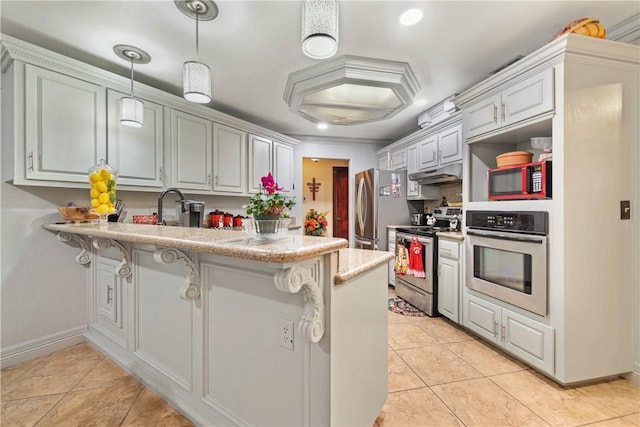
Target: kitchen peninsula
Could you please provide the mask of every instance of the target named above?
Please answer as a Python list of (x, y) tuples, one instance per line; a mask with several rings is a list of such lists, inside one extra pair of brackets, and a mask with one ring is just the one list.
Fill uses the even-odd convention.
[(89, 267), (90, 322), (84, 338), (175, 406), (198, 425), (373, 425), (387, 397), (387, 261), (393, 256), (389, 253), (348, 249), (344, 239), (286, 235), (272, 241), (256, 240), (244, 232), (117, 223), (89, 224), (47, 224), (42, 227), (56, 234), (59, 240), (80, 248), (75, 261)]

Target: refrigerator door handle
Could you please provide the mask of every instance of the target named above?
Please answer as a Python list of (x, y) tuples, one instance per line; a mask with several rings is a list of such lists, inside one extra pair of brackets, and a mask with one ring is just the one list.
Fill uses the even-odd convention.
[(363, 207), (364, 205), (363, 200), (365, 188), (365, 182), (364, 178), (360, 178), (358, 185), (358, 191), (356, 199), (356, 214), (361, 233), (363, 232), (365, 225), (365, 217), (366, 213), (363, 213)]

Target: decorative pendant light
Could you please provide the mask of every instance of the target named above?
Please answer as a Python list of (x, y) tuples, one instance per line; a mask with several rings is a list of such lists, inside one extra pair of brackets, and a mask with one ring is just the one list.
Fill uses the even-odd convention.
[(211, 20), (218, 16), (218, 9), (214, 2), (210, 0), (174, 0), (178, 9), (188, 16), (195, 19), (196, 23), (196, 60), (185, 62), (183, 68), (183, 94), (184, 98), (191, 102), (205, 104), (211, 102), (211, 84), (212, 86), (211, 70), (206, 64), (199, 62), (199, 29), (198, 25), (200, 20)]
[(305, 0), (303, 4), (302, 19), (302, 50), (305, 55), (313, 59), (325, 59), (331, 57), (337, 52), (338, 46), (338, 3), (334, 0)]
[(121, 98), (120, 109), (120, 124), (132, 127), (142, 127), (144, 120), (144, 104), (141, 100), (134, 97), (133, 85), (134, 81), (134, 63), (141, 64), (145, 64), (151, 61), (151, 56), (144, 51), (136, 47), (127, 45), (117, 45), (112, 48), (117, 56), (130, 62), (131, 66), (131, 83), (130, 96)]

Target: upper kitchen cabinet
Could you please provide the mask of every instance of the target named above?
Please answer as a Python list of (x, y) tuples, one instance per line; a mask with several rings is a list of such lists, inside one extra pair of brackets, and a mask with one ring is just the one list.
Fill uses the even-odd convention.
[(499, 92), (485, 96), (474, 103), (464, 108), (464, 123), (468, 139), (505, 127), (511, 126), (553, 110), (554, 106), (553, 85), (553, 69), (548, 69), (515, 84), (507, 86)]
[[(14, 102), (14, 134), (16, 139), (15, 164), (15, 184), (51, 185), (47, 182), (38, 184), (37, 181), (55, 181), (84, 183), (88, 182), (87, 174), (89, 168), (106, 158), (106, 136), (104, 131), (105, 117), (105, 89), (96, 84), (28, 64), (14, 63), (11, 76), (14, 80), (12, 87)], [(19, 96), (22, 91), (24, 97)]]
[(293, 146), (264, 137), (251, 134), (249, 136), (249, 178), (248, 191), (255, 194), (261, 190), (261, 178), (271, 172), (279, 186), (283, 188), (282, 192), (289, 192), (293, 190)]
[(246, 151), (247, 143), (246, 132), (216, 123), (213, 125), (214, 141), (213, 161), (214, 163), (214, 173), (213, 188), (214, 192), (245, 193), (247, 176), (246, 169)]
[[(413, 181), (407, 178), (407, 189), (406, 191), (407, 199), (412, 200), (436, 200), (440, 199), (440, 191), (437, 186), (423, 185), (415, 181)], [(418, 149), (419, 143), (411, 146), (407, 149), (407, 176), (418, 171)]]
[(146, 187), (163, 187), (163, 167), (164, 163), (163, 152), (163, 106), (144, 99), (144, 126), (137, 128), (122, 125), (119, 120), (121, 104), (121, 98), (128, 95), (108, 89), (107, 94), (108, 123), (107, 134), (108, 141), (107, 145), (108, 149), (107, 160), (109, 164), (117, 170), (119, 174), (118, 181), (119, 185), (126, 185)]
[(212, 147), (212, 122), (204, 118), (176, 110), (171, 110), (169, 114), (170, 118), (171, 137), (170, 141), (172, 164), (171, 185), (183, 189), (212, 191), (212, 162), (213, 158)]
[(394, 170), (405, 168), (407, 167), (408, 156), (406, 147), (396, 149), (391, 152), (392, 168)]
[(437, 168), (437, 167), (462, 160), (462, 126), (458, 124), (432, 135), (426, 137), (418, 143), (418, 171), (423, 171)]

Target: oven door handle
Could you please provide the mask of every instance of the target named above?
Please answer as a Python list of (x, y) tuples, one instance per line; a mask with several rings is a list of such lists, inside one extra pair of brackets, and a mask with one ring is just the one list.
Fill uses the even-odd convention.
[(521, 242), (533, 243), (542, 244), (545, 242), (545, 239), (540, 237), (534, 237), (527, 235), (510, 234), (490, 232), (485, 232), (474, 230), (467, 230), (467, 235), (477, 236), (482, 237), (500, 240), (516, 241)]
[(358, 244), (360, 244), (364, 246), (373, 246), (373, 242), (371, 241), (367, 241), (359, 239), (356, 238), (355, 241)]

